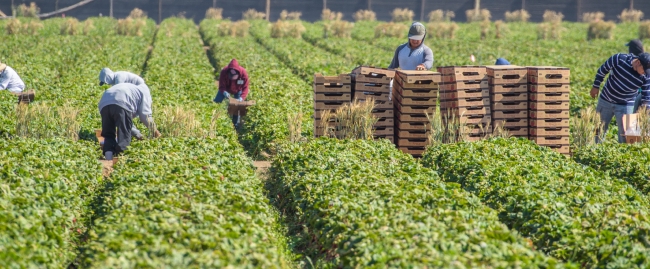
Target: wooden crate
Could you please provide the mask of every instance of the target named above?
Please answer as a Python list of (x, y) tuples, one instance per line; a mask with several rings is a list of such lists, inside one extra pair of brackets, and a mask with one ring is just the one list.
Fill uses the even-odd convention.
[(493, 111), (506, 111), (519, 110), (523, 110), (527, 109), (528, 105), (528, 101), (514, 101), (512, 102), (497, 102), (493, 103), (492, 107)]
[(384, 93), (389, 93), (390, 91), (390, 85), (388, 84), (365, 83), (358, 83), (358, 82), (354, 84), (354, 93), (361, 92)]
[(229, 115), (235, 115), (246, 116), (248, 109), (248, 107), (255, 105), (256, 102), (254, 100), (246, 101), (237, 101), (239, 100), (233, 98), (229, 98), (228, 102), (228, 106), (227, 110)]
[(313, 89), (315, 93), (352, 93), (352, 89), (351, 85), (339, 84), (314, 84)]
[(570, 153), (570, 145), (543, 145), (550, 148), (558, 153), (565, 155), (569, 155)]
[(550, 84), (548, 83), (557, 84), (569, 84), (570, 80), (570, 69), (564, 67), (542, 66), (537, 66), (535, 67), (528, 67), (528, 79), (529, 83), (534, 84)]
[(354, 94), (354, 99), (357, 100), (362, 101), (366, 101), (372, 98), (375, 102), (386, 102), (390, 101), (389, 98), (389, 94), (388, 92), (384, 93), (372, 92), (362, 92), (356, 91)]
[(483, 127), (484, 128), (478, 127), (469, 127), (464, 129), (463, 132), (464, 135), (473, 136), (481, 136), (485, 135), (490, 134), (493, 132), (493, 127), (491, 126), (487, 128)]
[(448, 82), (468, 80), (487, 80), (487, 71), (485, 66), (447, 66), (445, 67), (438, 67), (438, 71), (442, 74), (443, 78), (443, 82)]
[(524, 67), (513, 65), (493, 65), (491, 66), (487, 66), (486, 69), (489, 83), (493, 85), (498, 84), (527, 84), (527, 75), (528, 71), (526, 67)]
[(569, 110), (569, 101), (554, 101), (550, 102), (529, 102), (529, 106), (530, 110)]
[(528, 92), (528, 89), (529, 85), (527, 84), (506, 84), (504, 85), (491, 85), (489, 86), (490, 92), (494, 94), (499, 93), (524, 93)]
[(424, 148), (426, 147), (398, 147), (398, 149), (407, 154), (409, 154), (416, 158), (421, 158), (424, 153), (426, 149)]
[(359, 66), (354, 69), (353, 69), (352, 73), (356, 76), (357, 81), (359, 81), (360, 77), (363, 77), (360, 79), (367, 78), (375, 78), (386, 77), (390, 79), (395, 77), (395, 70), (389, 70), (384, 68), (380, 68), (371, 66)]
[(379, 118), (375, 124), (372, 126), (377, 127), (394, 127), (395, 125), (395, 121), (393, 117), (387, 117), (385, 118)]
[(488, 106), (476, 106), (474, 107), (468, 107), (446, 108), (441, 108), (441, 114), (449, 114), (449, 115), (453, 114), (458, 115), (484, 115), (491, 114), (491, 108)]
[(488, 89), (467, 89), (463, 90), (449, 91), (441, 92), (440, 95), (441, 100), (450, 100), (462, 98), (489, 98), (490, 94)]
[(443, 112), (443, 121), (447, 121), (445, 117), (451, 118), (453, 117), (459, 121), (459, 123), (469, 125), (475, 125), (479, 124), (484, 126), (488, 124), (488, 123), (492, 124), (492, 119), (491, 115), (459, 115), (461, 116), (456, 115), (444, 114)]
[(314, 101), (350, 101), (352, 95), (349, 93), (315, 93), (314, 96)]
[(458, 81), (446, 83), (441, 84), (440, 87), (441, 91), (454, 91), (458, 90), (475, 89), (487, 89), (489, 88), (489, 84), (488, 80), (471, 80), (469, 81)]
[(403, 89), (399, 87), (395, 87), (393, 88), (394, 92), (393, 95), (399, 95), (403, 97), (430, 97), (437, 98), (438, 94), (438, 89)]
[(529, 127), (510, 127), (506, 126), (502, 128), (507, 131), (509, 135), (516, 137), (528, 137), (529, 133)]
[(314, 102), (314, 109), (317, 110), (333, 110), (337, 109), (342, 106), (351, 102), (349, 101), (326, 101), (320, 102), (322, 101), (318, 101)]
[(398, 138), (397, 141), (397, 146), (400, 147), (426, 147), (428, 144), (428, 139), (424, 138)]
[(466, 107), (470, 107), (489, 106), (490, 104), (490, 99), (488, 98), (484, 98), (481, 97), (477, 98), (461, 98), (454, 100), (447, 100), (440, 103), (441, 108), (449, 108)]
[[(394, 102), (392, 101), (375, 101), (374, 104), (373, 108), (373, 112), (377, 111), (388, 110), (393, 110), (395, 109)], [(360, 100), (360, 102), (364, 102), (364, 100)]]
[(530, 127), (569, 127), (569, 119), (531, 119), (530, 122)]
[(314, 83), (317, 84), (347, 84), (347, 85), (351, 84), (351, 76), (348, 74), (341, 74), (337, 76), (325, 76), (319, 73), (315, 73), (317, 74), (314, 74)]
[(427, 118), (426, 114), (405, 114), (400, 113), (396, 114), (396, 116), (397, 119), (402, 122), (429, 122), (428, 118)]
[(570, 115), (569, 110), (540, 110), (542, 111), (534, 110), (530, 110), (530, 118), (533, 119), (569, 119)]
[(546, 92), (544, 93), (531, 93), (530, 96), (530, 101), (540, 102), (555, 101), (569, 101), (569, 93), (550, 93)]
[(508, 119), (495, 119), (493, 125), (495, 128), (499, 126), (504, 127), (528, 127), (529, 121), (529, 119), (525, 118), (512, 118)]
[(397, 102), (403, 105), (426, 106), (435, 106), (437, 103), (437, 98), (433, 97), (404, 97), (400, 95), (395, 95), (394, 98)]
[(412, 114), (423, 113), (427, 113), (431, 114), (432, 113), (436, 110), (435, 106), (430, 106), (410, 105), (403, 105), (398, 102), (395, 102), (398, 113)]
[(527, 93), (522, 92), (520, 93), (495, 93), (491, 94), (491, 98), (492, 102), (510, 102), (523, 101), (527, 101), (528, 99), (529, 94)]
[(397, 133), (396, 137), (399, 139), (406, 138), (413, 138), (417, 139), (418, 138), (422, 138), (427, 139), (429, 135), (429, 130), (399, 130)]
[(394, 127), (384, 126), (374, 126), (373, 129), (373, 135), (378, 136), (391, 136), (395, 134)]
[(529, 110), (503, 110), (499, 111), (493, 111), (493, 118), (496, 119), (517, 119), (528, 118), (529, 114)]
[(541, 127), (537, 128), (529, 127), (529, 134), (531, 137), (548, 136), (569, 136), (569, 127)]
[(570, 142), (569, 136), (549, 136), (545, 137), (532, 137), (528, 139), (533, 140), (536, 144), (541, 145), (570, 145), (569, 140)]
[(570, 85), (568, 84), (530, 84), (528, 85), (530, 93), (570, 93)]
[(386, 117), (394, 118), (394, 110), (392, 109), (376, 109), (372, 111), (372, 115), (377, 118), (388, 118)]
[(393, 82), (393, 87), (399, 87), (403, 89), (438, 89), (440, 88), (440, 84), (439, 82), (429, 81), (418, 81), (414, 83), (409, 83), (405, 81), (403, 81), (401, 77), (398, 76)]
[(404, 83), (415, 84), (419, 83), (428, 84), (432, 82), (435, 83), (441, 83), (441, 74), (437, 72), (429, 71), (404, 70), (399, 70), (396, 75), (400, 81)]
[(376, 140), (385, 139), (390, 141), (391, 143), (395, 144), (396, 139), (395, 141), (394, 135), (373, 135), (375, 141)]
[(390, 77), (384, 74), (371, 73), (367, 74), (357, 74), (353, 73), (351, 74), (352, 78), (352, 82), (355, 83), (368, 83), (385, 84), (389, 84), (392, 77), (393, 76)]
[(429, 130), (429, 125), (431, 125), (427, 122), (405, 122), (397, 121), (395, 127), (399, 130)]

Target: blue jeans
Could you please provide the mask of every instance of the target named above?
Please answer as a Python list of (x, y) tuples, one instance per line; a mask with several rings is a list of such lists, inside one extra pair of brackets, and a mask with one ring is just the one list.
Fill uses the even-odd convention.
[[(634, 106), (615, 104), (606, 101), (600, 97), (597, 104), (596, 111), (600, 113), (601, 121), (603, 124), (603, 132), (606, 134), (609, 126), (613, 117), (615, 116), (618, 128), (618, 143), (625, 143), (624, 131), (623, 124), (623, 115), (630, 114), (634, 114)], [(598, 137), (596, 142), (600, 143)]]
[[(222, 103), (225, 98), (225, 96), (222, 91), (218, 91), (218, 92), (214, 99), (212, 100), (216, 103)], [(240, 116), (238, 115), (233, 115), (232, 117), (232, 121), (235, 126), (237, 126), (238, 125), (240, 120)], [(240, 98), (241, 94), (240, 92), (239, 92), (231, 96), (236, 99)]]

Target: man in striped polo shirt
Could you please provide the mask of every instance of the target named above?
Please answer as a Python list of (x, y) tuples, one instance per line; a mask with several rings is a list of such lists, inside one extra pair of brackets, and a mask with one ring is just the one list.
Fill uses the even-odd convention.
[(599, 69), (590, 93), (593, 99), (598, 95), (601, 84), (607, 74), (610, 75), (599, 98), (596, 110), (600, 114), (601, 120), (604, 125), (604, 132), (606, 133), (612, 118), (616, 116), (618, 128), (618, 139), (619, 143), (624, 143), (623, 128), (622, 117), (626, 114), (633, 114), (635, 99), (638, 93), (638, 89), (641, 88), (642, 100), (642, 105), (650, 108), (650, 54), (646, 53), (642, 53), (637, 56), (630, 54), (619, 54), (612, 55)]

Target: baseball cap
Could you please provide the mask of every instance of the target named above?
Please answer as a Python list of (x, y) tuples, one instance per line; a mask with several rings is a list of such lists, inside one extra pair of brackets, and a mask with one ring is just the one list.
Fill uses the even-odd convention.
[(642, 41), (638, 39), (633, 39), (635, 40), (632, 40), (625, 45), (629, 47), (629, 53), (636, 55), (640, 55), (639, 54), (644, 52), (644, 49)]
[(638, 55), (638, 58), (643, 67), (643, 68), (645, 71), (646, 76), (650, 76), (650, 54), (646, 53), (642, 53)]
[(418, 40), (422, 40), (426, 34), (426, 30), (424, 25), (418, 22), (414, 22), (411, 26), (409, 30), (408, 37), (410, 39)]

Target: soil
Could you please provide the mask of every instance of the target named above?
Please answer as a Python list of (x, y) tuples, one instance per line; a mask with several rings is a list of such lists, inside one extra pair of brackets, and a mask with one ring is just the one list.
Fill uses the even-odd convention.
[(268, 171), (268, 170), (271, 166), (271, 162), (267, 161), (254, 161), (254, 165), (256, 168), (256, 172), (261, 178), (266, 179)]
[(105, 178), (111, 177), (110, 176), (113, 171), (113, 165), (117, 162), (117, 158), (112, 159), (114, 160), (98, 160), (102, 163), (103, 169), (102, 173)]

